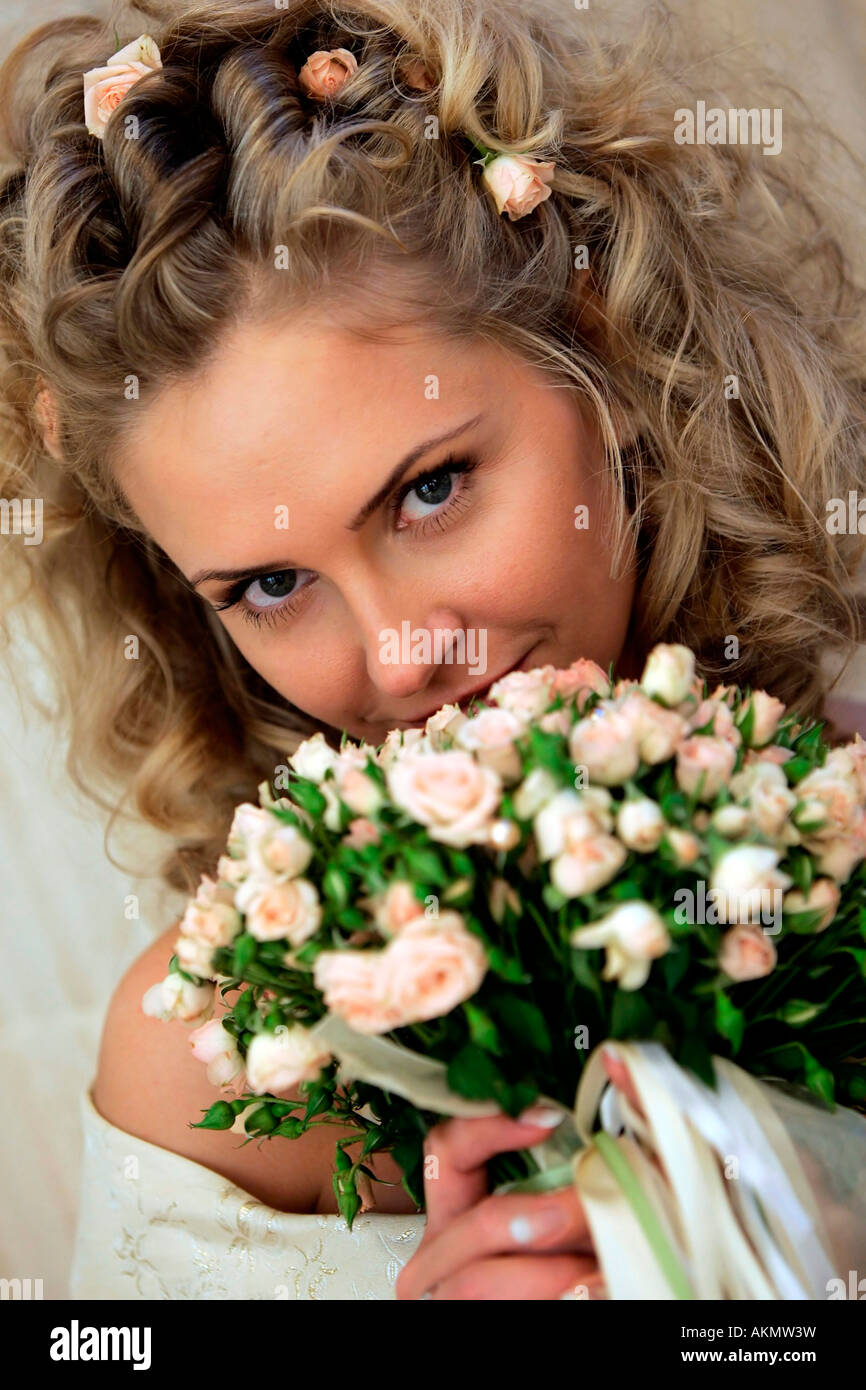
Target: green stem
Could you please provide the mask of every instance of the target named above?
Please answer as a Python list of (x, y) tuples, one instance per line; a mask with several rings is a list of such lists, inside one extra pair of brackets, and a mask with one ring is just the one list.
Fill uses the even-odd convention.
[(642, 1187), (621, 1149), (611, 1136), (602, 1131), (593, 1136), (595, 1146), (621, 1188), (648, 1242), (653, 1255), (677, 1298), (690, 1300), (694, 1297), (693, 1292), (676, 1254), (672, 1248)]

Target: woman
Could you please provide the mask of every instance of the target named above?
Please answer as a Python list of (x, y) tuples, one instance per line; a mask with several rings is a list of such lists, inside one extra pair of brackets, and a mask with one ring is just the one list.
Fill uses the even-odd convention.
[[(815, 221), (808, 170), (751, 144), (682, 144), (673, 113), (694, 106), (666, 24), (611, 52), (581, 14), (464, 0), (357, 0), (349, 11), (220, 2), (188, 9), (144, 3), (149, 32), (132, 41), (87, 18), (42, 27), (6, 61), (0, 79), (12, 171), (3, 185), (4, 498), (46, 500), (42, 544), (9, 537), (10, 561), (30, 579), (28, 610), (41, 617), (70, 708), (74, 771), (88, 788), (107, 776), (176, 842), (164, 880), (187, 892), (219, 857), (234, 806), (316, 728), (378, 742), (390, 728), (419, 726), (441, 704), (464, 701), (508, 671), (587, 657), (632, 677), (655, 641), (686, 642), (707, 678), (762, 685), (806, 714), (820, 714), (829, 683), (824, 653), (850, 656), (863, 634), (860, 532), (825, 526), (829, 503), (863, 487), (863, 305), (831, 228)], [(187, 1125), (214, 1097), (179, 1028), (159, 1028), (139, 1010), (143, 990), (163, 971), (176, 934), (173, 926), (131, 968), (109, 1005), (96, 1079), (83, 1104), (88, 1146), (73, 1294), (94, 1297), (332, 1297), (539, 1298), (604, 1296), (583, 1217), (571, 1193), (489, 1197), (485, 1159), (544, 1139), (546, 1116), (443, 1123), (428, 1136), (424, 1218), (415, 1213), (390, 1159), (376, 1159), (376, 1206), (346, 1233), (329, 1182), (334, 1130), (258, 1150)], [(433, 660), (391, 640), (406, 631), (451, 634)], [(58, 52), (35, 94), (27, 63), (43, 42)]]

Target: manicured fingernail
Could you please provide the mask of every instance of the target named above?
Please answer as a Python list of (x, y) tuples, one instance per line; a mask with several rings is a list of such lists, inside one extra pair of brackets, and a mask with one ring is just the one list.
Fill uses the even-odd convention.
[(565, 1117), (566, 1111), (543, 1105), (538, 1105), (521, 1112), (518, 1118), (520, 1123), (533, 1125), (551, 1129), (560, 1124)]
[(531, 1217), (518, 1216), (512, 1219), (509, 1228), (512, 1238), (517, 1244), (525, 1245), (540, 1238), (563, 1230), (567, 1223), (567, 1218), (558, 1207), (538, 1212)]

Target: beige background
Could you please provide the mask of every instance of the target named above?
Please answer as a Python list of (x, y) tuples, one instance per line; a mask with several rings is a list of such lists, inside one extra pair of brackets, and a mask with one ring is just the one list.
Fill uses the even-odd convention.
[[(3, 1204), (0, 1277), (43, 1278), (45, 1297), (63, 1298), (76, 1213), (79, 1158), (78, 1096), (93, 1074), (102, 1018), (111, 989), (127, 964), (171, 921), (180, 901), (155, 899), (153, 886), (113, 867), (105, 857), (100, 817), (76, 797), (64, 775), (62, 744), (40, 718), (20, 705), (5, 678), (0, 685), (0, 870), (4, 891), (4, 1007), (0, 1024), (0, 1076), (4, 1139), (0, 1161), (0, 1188)], [(680, 0), (686, 10), (698, 11), (717, 27), (720, 47), (742, 45), (745, 55), (754, 44), (839, 129), (859, 154), (866, 157), (866, 0), (727, 0), (721, 7), (706, 0)], [(41, 0), (39, 4), (0, 0), (0, 52), (5, 53), (21, 34), (47, 18), (101, 7)], [(154, 854), (154, 837), (143, 833), (132, 860), (140, 873)], [(845, 681), (848, 692), (866, 699), (866, 658)], [(130, 893), (142, 898), (139, 920), (126, 916)], [(844, 191), (862, 220), (862, 188)], [(627, 24), (628, 3), (607, 6)], [(16, 661), (34, 665), (22, 644)]]

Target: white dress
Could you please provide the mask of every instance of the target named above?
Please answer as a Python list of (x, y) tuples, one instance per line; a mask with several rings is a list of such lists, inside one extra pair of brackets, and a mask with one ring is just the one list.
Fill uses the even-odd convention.
[(84, 1139), (78, 1224), (69, 1285), (70, 1299), (164, 1300), (305, 1299), (330, 1300), (394, 1300), (397, 1274), (415, 1251), (424, 1233), (425, 1216), (367, 1212), (356, 1217), (351, 1232), (342, 1216), (327, 1214), (293, 1214), (272, 1208), (208, 1167), (131, 1135), (111, 1124), (95, 1109), (89, 1089), (80, 1096)]

